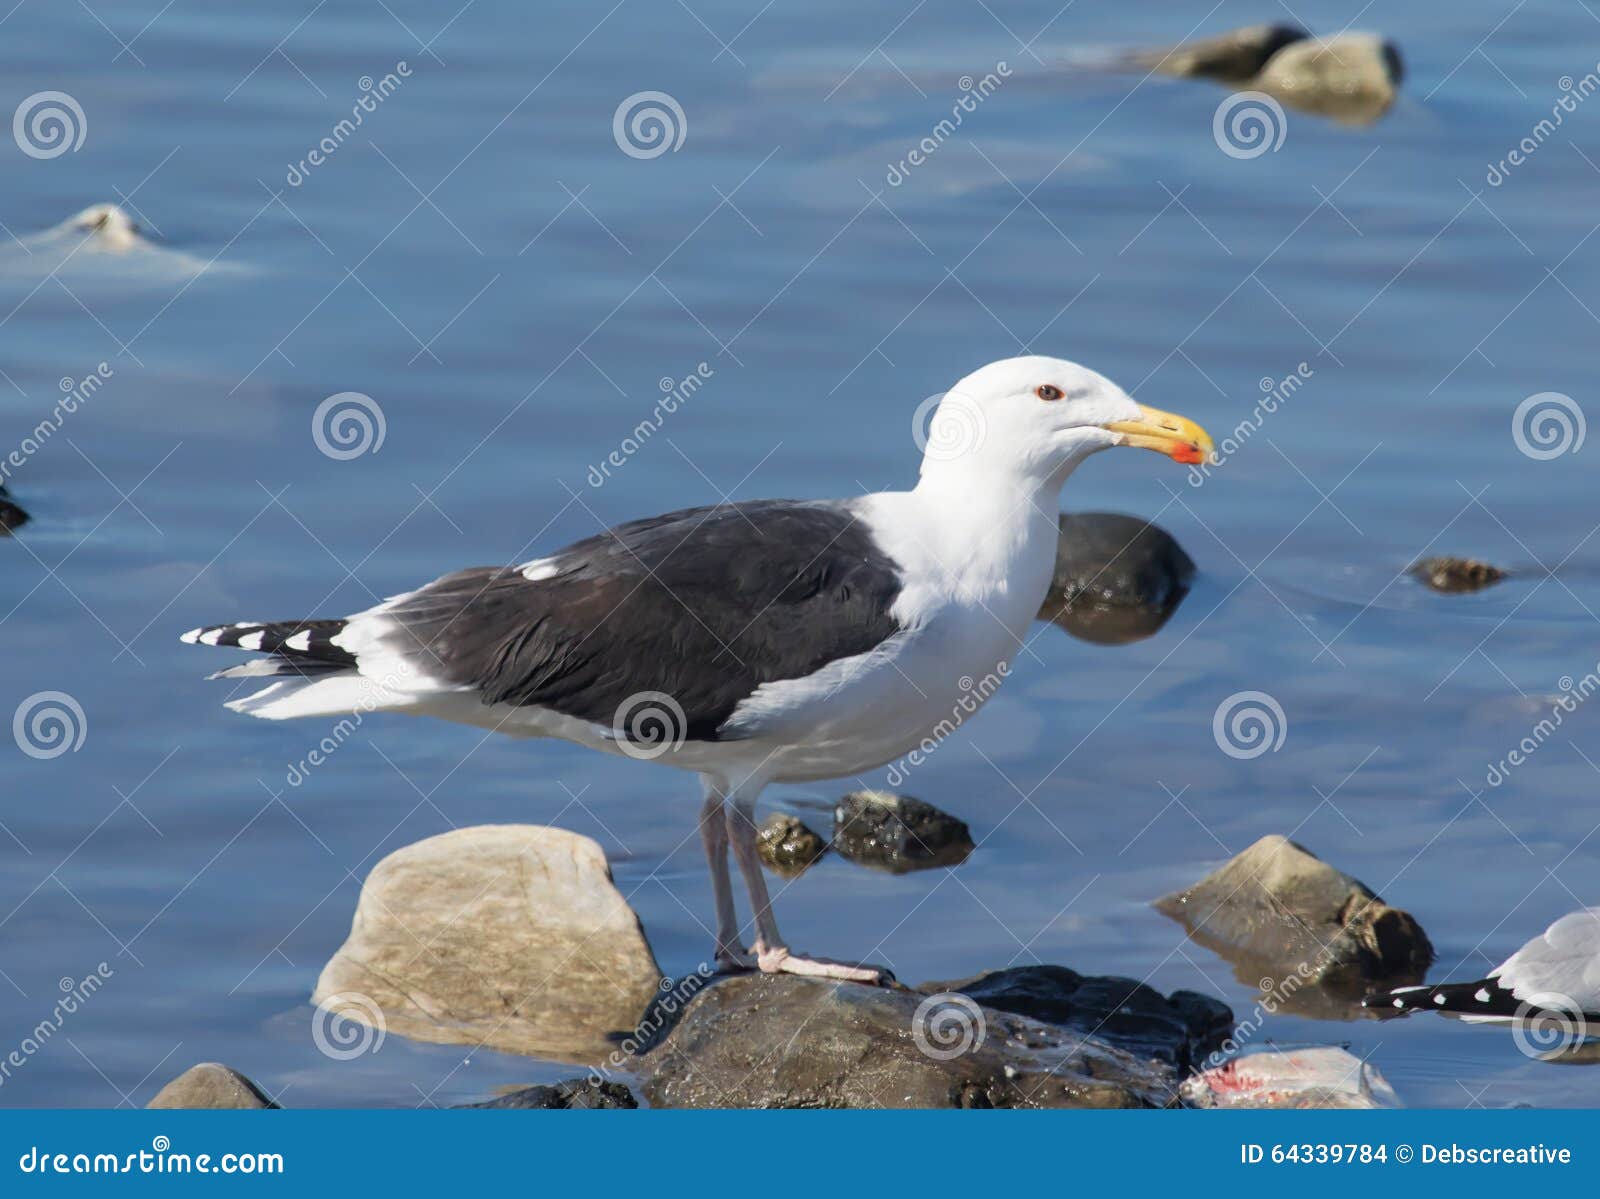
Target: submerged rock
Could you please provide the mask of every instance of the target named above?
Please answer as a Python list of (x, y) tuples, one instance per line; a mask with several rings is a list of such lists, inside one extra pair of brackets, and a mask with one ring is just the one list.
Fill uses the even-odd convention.
[(918, 799), (877, 791), (860, 791), (845, 795), (836, 806), (833, 848), (852, 862), (896, 873), (953, 865), (964, 862), (974, 847), (967, 824)]
[(12, 531), (21, 527), (29, 520), (29, 515), (12, 501), (4, 485), (0, 485), (0, 536), (9, 535)]
[(1443, 556), (1422, 559), (1410, 568), (1409, 573), (1424, 585), (1435, 591), (1448, 594), (1475, 592), (1502, 581), (1509, 572), (1481, 560)]
[(959, 993), (987, 1008), (1091, 1034), (1138, 1057), (1160, 1061), (1185, 1074), (1222, 1044), (1234, 1026), (1232, 1010), (1223, 1002), (1192, 991), (1180, 991), (1167, 998), (1143, 983), (1123, 977), (1086, 977), (1062, 966), (1040, 965), (990, 971), (966, 980), (924, 983), (916, 989), (926, 994)]
[(1193, 939), (1232, 962), (1239, 980), (1259, 985), (1283, 1009), (1334, 1018), (1363, 1016), (1357, 1001), (1374, 981), (1396, 986), (1420, 982), (1433, 958), (1432, 945), (1412, 915), (1388, 906), (1361, 882), (1336, 870), (1287, 838), (1267, 835), (1193, 886), (1155, 901), (1156, 909), (1185, 925)]
[(1213, 80), (1235, 89), (1261, 92), (1293, 108), (1353, 124), (1367, 124), (1377, 119), (1393, 104), (1405, 71), (1397, 46), (1374, 33), (1350, 32), (1319, 39), (1291, 24), (1265, 24), (1242, 28), (1212, 37), (1132, 55), (1127, 65), (1167, 75)]
[(1120, 644), (1148, 637), (1160, 629), (1186, 596), (1195, 572), (1195, 564), (1171, 535), (1143, 519), (1118, 513), (1062, 514), (1054, 578), (1037, 618), (1049, 621), (1081, 639), (1100, 644)]
[(1178, 1076), (1169, 1064), (1128, 1053), (1100, 1038), (1013, 1014), (982, 1008), (963, 996), (925, 996), (909, 991), (779, 975), (742, 975), (719, 980), (695, 996), (679, 1024), (639, 1063), (644, 1094), (653, 1106), (668, 1108), (777, 1107), (837, 1108), (1112, 1108), (1169, 1106), (1175, 1102)]
[(253, 1082), (242, 1074), (220, 1063), (200, 1063), (166, 1084), (146, 1106), (150, 1109), (276, 1109), (280, 1106), (273, 1101)]
[(515, 1090), (486, 1101), (455, 1106), (463, 1109), (572, 1110), (637, 1109), (638, 1103), (629, 1088), (621, 1083), (600, 1081), (594, 1077), (568, 1080), (549, 1085), (532, 1086)]
[(1241, 84), (1255, 77), (1275, 54), (1286, 46), (1307, 40), (1311, 37), (1303, 28), (1289, 24), (1259, 24), (1163, 49), (1140, 52), (1133, 57), (1134, 64), (1162, 74), (1184, 77), (1200, 77)]
[(127, 211), (112, 203), (98, 203), (84, 209), (48, 229), (0, 244), (0, 280), (46, 278), (63, 275), (91, 277), (97, 285), (141, 288), (209, 274), (226, 275), (247, 269), (221, 259), (221, 254), (206, 258), (173, 249), (150, 239)]
[(824, 855), (828, 846), (824, 839), (795, 816), (784, 813), (770, 813), (763, 824), (758, 834), (758, 850), (765, 865), (785, 878), (797, 877)]
[(1392, 105), (1403, 77), (1403, 66), (1397, 46), (1375, 34), (1356, 32), (1325, 39), (1296, 42), (1274, 54), (1250, 86), (1301, 110), (1352, 123), (1366, 123), (1378, 118)]
[(84, 250), (114, 253), (126, 253), (146, 244), (139, 226), (126, 212), (114, 204), (100, 203), (89, 207), (71, 217), (57, 228), (88, 235)]
[(1339, 1108), (1356, 1109), (1397, 1108), (1402, 1106), (1394, 1090), (1377, 1068), (1339, 1047), (1318, 1047), (1291, 1051), (1263, 1051), (1242, 1056), (1185, 1080), (1182, 1086), (1183, 1098), (1198, 1107), (1266, 1108)]
[(377, 863), (363, 886), (349, 938), (321, 972), (313, 1000), (327, 1012), (371, 1025), (376, 1013), (386, 1030), (425, 1041), (468, 1044), (565, 1060), (594, 1062), (605, 1058), (614, 1032), (632, 1030), (662, 977), (636, 915), (615, 888), (601, 847), (590, 839), (552, 827), (509, 825), (461, 828), (400, 849)]

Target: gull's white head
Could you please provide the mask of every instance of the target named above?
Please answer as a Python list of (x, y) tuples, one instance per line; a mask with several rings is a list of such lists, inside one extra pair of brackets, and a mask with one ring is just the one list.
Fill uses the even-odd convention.
[(1075, 363), (1052, 357), (1029, 356), (994, 361), (960, 380), (950, 391), (923, 404), (913, 429), (924, 452), (922, 478), (1005, 477), (1036, 486), (1059, 486), (1077, 464), (1092, 453), (1119, 446), (1153, 449), (1185, 464), (1207, 461), (1214, 447), (1204, 429), (1187, 419), (1139, 404), (1106, 377)]

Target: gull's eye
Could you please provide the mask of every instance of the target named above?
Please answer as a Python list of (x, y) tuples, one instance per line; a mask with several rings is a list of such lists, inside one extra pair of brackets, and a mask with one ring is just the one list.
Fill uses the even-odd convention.
[(1041, 400), (1048, 401), (1056, 401), (1062, 399), (1064, 393), (1058, 387), (1048, 384), (1038, 386), (1035, 393)]

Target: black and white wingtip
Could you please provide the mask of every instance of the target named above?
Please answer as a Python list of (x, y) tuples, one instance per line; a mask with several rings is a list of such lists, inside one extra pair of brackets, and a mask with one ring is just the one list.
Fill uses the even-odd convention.
[(196, 628), (180, 635), (184, 643), (236, 648), (272, 655), (217, 673), (213, 678), (251, 677), (284, 674), (302, 675), (349, 669), (356, 665), (356, 657), (332, 641), (346, 626), (346, 621), (325, 619), (275, 622), (241, 622)]
[(1367, 996), (1362, 1002), (1363, 1007), (1403, 1015), (1421, 1011), (1433, 1011), (1448, 1015), (1509, 1019), (1518, 1015), (1523, 1006), (1513, 993), (1493, 979), (1482, 979), (1474, 982), (1425, 986), (1407, 986)]

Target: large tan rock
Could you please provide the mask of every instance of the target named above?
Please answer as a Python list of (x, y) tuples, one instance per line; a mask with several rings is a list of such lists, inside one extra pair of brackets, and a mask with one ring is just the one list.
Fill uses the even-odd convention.
[(1365, 123), (1376, 119), (1393, 104), (1404, 70), (1395, 45), (1372, 33), (1346, 33), (1327, 39), (1298, 41), (1276, 51), (1249, 86), (1300, 109), (1352, 123)]
[(147, 1105), (148, 1109), (225, 1109), (248, 1110), (273, 1109), (279, 1106), (264, 1094), (258, 1086), (239, 1072), (219, 1063), (201, 1063), (191, 1068), (165, 1085)]
[(320, 974), (313, 1000), (327, 1013), (425, 1041), (469, 1044), (571, 1061), (600, 1062), (612, 1051), (613, 1033), (631, 1031), (659, 985), (661, 973), (634, 912), (614, 886), (603, 851), (589, 838), (551, 827), (508, 825), (461, 828), (398, 850), (378, 863), (363, 886), (349, 937)]
[(1433, 959), (1432, 945), (1412, 915), (1389, 906), (1360, 881), (1332, 867), (1286, 837), (1271, 835), (1262, 838), (1193, 886), (1156, 900), (1157, 909), (1185, 925), (1194, 939), (1231, 961), (1239, 980), (1257, 984), (1279, 1009), (1331, 1018), (1364, 1016), (1356, 1002), (1374, 980), (1397, 986), (1420, 981)]

